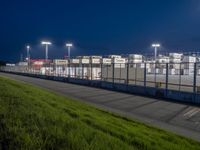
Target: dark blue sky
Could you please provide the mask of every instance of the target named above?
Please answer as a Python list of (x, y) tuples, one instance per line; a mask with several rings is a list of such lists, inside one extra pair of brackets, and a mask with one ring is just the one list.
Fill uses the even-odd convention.
[(19, 60), (20, 53), (25, 53), (25, 44), (28, 43), (32, 46), (31, 56), (35, 58), (39, 57), (44, 59), (44, 48), (40, 44), (40, 40), (47, 39), (52, 41), (53, 45), (49, 51), (50, 58), (57, 58), (62, 57), (67, 52), (63, 45), (67, 41), (72, 41), (75, 45), (72, 51), (72, 55), (97, 54), (112, 54), (143, 53), (152, 53), (151, 43), (157, 41), (162, 44), (162, 49), (159, 51), (182, 51), (195, 51), (200, 50), (200, 0), (113, 0), (31, 0), (1, 0), (0, 5), (0, 60), (4, 60), (15, 61)]

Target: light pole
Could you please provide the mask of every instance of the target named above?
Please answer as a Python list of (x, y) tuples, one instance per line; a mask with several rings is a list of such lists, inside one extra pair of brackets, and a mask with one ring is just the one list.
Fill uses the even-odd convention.
[(52, 44), (51, 42), (46, 41), (42, 41), (41, 44), (44, 45), (45, 45), (45, 59), (47, 62), (48, 58), (48, 46)]
[(27, 50), (27, 59), (29, 62), (30, 58), (30, 46), (28, 45), (26, 46)]
[(28, 45), (26, 46), (27, 50), (27, 60), (28, 66), (28, 70), (29, 72), (30, 60), (30, 45)]
[(67, 43), (66, 46), (68, 49), (68, 59), (70, 59), (70, 53), (71, 47), (74, 45), (71, 43)]
[(160, 46), (160, 44), (156, 43), (157, 44), (152, 44), (152, 48), (153, 46), (155, 50), (155, 57), (154, 55), (155, 59), (154, 57), (156, 63), (157, 57), (157, 50)]
[(151, 46), (155, 48), (155, 68), (153, 69), (155, 69), (154, 73), (154, 77), (155, 87), (157, 87), (156, 82), (157, 82), (156, 79), (156, 74), (157, 68), (156, 64), (157, 58), (157, 50), (160, 46), (160, 44), (156, 43), (155, 44), (151, 44), (153, 45)]

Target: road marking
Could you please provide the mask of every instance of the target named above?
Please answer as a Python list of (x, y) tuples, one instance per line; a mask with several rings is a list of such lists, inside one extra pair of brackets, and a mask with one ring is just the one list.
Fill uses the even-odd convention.
[(194, 108), (184, 114), (183, 116), (186, 117), (190, 118), (199, 112), (200, 112), (200, 108)]
[(197, 109), (195, 108), (192, 109), (186, 112), (183, 116), (186, 116), (190, 114)]

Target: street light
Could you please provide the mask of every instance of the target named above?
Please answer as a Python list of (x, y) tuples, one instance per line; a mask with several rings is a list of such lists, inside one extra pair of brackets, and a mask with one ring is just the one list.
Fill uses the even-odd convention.
[(46, 46), (45, 51), (45, 58), (47, 62), (48, 59), (48, 45), (51, 45), (53, 43), (46, 41), (42, 41), (41, 44)]
[(68, 59), (70, 59), (70, 50), (73, 45), (72, 43), (67, 43), (66, 46), (68, 49)]
[(154, 77), (155, 87), (156, 85), (156, 70), (157, 72), (156, 67), (157, 54), (157, 50), (160, 46), (161, 45), (157, 43), (153, 43), (155, 44), (151, 44), (153, 45), (151, 46), (155, 48), (155, 66), (154, 70), (155, 69), (154, 73)]
[(27, 50), (27, 58), (29, 62), (30, 59), (30, 45), (28, 45), (26, 46)]
[(156, 43), (157, 44), (152, 44), (152, 47), (156, 48), (155, 49), (155, 63), (157, 59), (157, 50), (160, 46), (160, 44)]

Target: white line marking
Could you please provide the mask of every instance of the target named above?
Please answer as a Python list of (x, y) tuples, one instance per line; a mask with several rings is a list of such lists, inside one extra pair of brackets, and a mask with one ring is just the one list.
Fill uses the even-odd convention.
[(200, 108), (194, 108), (184, 114), (183, 116), (186, 117), (190, 118), (199, 112), (200, 112)]

